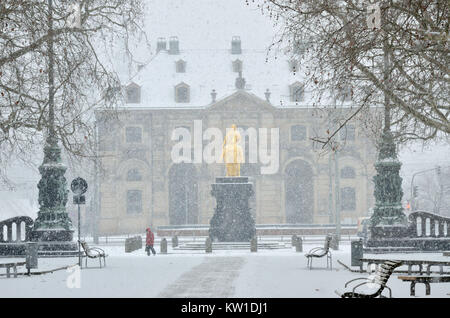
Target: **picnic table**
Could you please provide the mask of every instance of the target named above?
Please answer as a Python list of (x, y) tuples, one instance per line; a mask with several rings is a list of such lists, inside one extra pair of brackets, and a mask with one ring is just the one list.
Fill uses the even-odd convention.
[[(411, 275), (413, 266), (419, 266), (419, 274), (422, 275), (423, 273), (423, 268), (426, 264), (427, 268), (426, 272), (429, 277), (431, 271), (431, 267), (435, 266), (439, 266), (441, 276), (443, 273), (443, 266), (450, 266), (450, 261), (445, 261), (425, 260), (397, 260), (402, 262), (402, 264), (408, 266), (408, 275)], [(360, 268), (362, 272), (363, 268), (363, 263), (366, 262), (370, 267), (370, 264), (375, 264), (377, 265), (393, 259), (364, 258), (360, 258), (361, 262)]]
[(9, 278), (10, 278), (10, 272), (11, 268), (13, 268), (14, 276), (14, 278), (17, 278), (17, 267), (26, 265), (26, 262), (14, 262), (10, 263), (0, 263), (0, 268), (6, 268), (6, 277)]
[(411, 296), (415, 296), (415, 287), (416, 283), (421, 283), (425, 284), (426, 290), (426, 295), (430, 295), (431, 293), (430, 283), (443, 283), (450, 282), (450, 276), (398, 276), (398, 280), (399, 279), (406, 282), (411, 282), (410, 289), (410, 294)]

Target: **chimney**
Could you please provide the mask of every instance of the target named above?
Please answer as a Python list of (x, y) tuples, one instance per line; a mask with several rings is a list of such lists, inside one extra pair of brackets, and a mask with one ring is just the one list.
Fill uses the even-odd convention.
[(179, 54), (179, 42), (178, 37), (174, 36), (171, 36), (169, 40), (169, 54), (174, 54), (172, 55)]
[(239, 36), (234, 36), (232, 37), (231, 46), (231, 54), (240, 54), (242, 53), (241, 46), (241, 41)]
[(161, 51), (162, 50), (166, 50), (166, 41), (164, 37), (159, 37), (157, 41), (157, 52)]
[(216, 102), (216, 98), (217, 94), (214, 88), (211, 93), (212, 103), (215, 103)]
[(268, 88), (267, 90), (266, 88), (265, 96), (267, 102), (270, 102), (270, 97), (271, 93)]

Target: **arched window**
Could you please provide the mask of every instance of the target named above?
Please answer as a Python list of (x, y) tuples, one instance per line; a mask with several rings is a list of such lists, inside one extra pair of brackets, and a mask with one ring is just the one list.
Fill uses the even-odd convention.
[(141, 99), (141, 87), (135, 83), (130, 83), (126, 88), (126, 103), (140, 103)]
[(348, 166), (341, 169), (341, 178), (350, 179), (352, 179), (356, 177), (355, 169), (349, 166)]
[(299, 102), (304, 100), (304, 85), (298, 82), (296, 82), (290, 86), (290, 96), (291, 102)]
[(175, 101), (178, 103), (189, 103), (190, 99), (190, 86), (184, 83), (179, 83), (175, 88)]
[(233, 72), (239, 73), (237, 72), (242, 72), (243, 64), (241, 60), (237, 59), (236, 60), (232, 62)]
[(186, 71), (186, 62), (182, 60), (180, 60), (176, 62), (176, 72), (179, 73), (185, 73)]
[(130, 169), (127, 173), (127, 181), (140, 181), (142, 180), (142, 176), (139, 170), (137, 169)]

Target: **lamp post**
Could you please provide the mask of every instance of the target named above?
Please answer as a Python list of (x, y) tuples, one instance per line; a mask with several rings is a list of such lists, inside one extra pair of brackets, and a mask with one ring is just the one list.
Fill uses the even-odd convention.
[[(407, 220), (402, 207), (401, 203), (403, 192), (401, 187), (402, 183), (402, 179), (399, 174), (401, 164), (398, 159), (396, 147), (391, 130), (390, 101), (388, 94), (384, 93), (384, 127), (379, 145), (378, 156), (375, 167), (377, 173), (374, 177), (375, 189), (374, 188), (375, 203), (374, 212), (371, 217), (370, 222), (371, 239), (368, 241), (368, 245), (376, 246), (385, 245), (390, 246), (393, 240), (403, 237), (407, 228)], [(390, 78), (390, 50), (387, 38), (388, 34), (385, 29), (387, 23), (383, 23), (384, 34), (383, 45), (383, 58), (384, 62), (383, 71), (383, 81), (384, 85), (388, 85)]]
[(81, 258), (81, 219), (80, 206), (81, 204), (85, 204), (85, 196), (83, 195), (86, 191), (88, 187), (87, 182), (83, 179), (79, 177), (75, 179), (74, 179), (71, 184), (71, 189), (74, 194), (73, 201), (73, 203), (78, 205), (78, 251), (79, 265), (81, 269), (81, 265), (82, 267)]
[(35, 220), (31, 236), (33, 241), (48, 241), (67, 242), (72, 241), (73, 237), (72, 223), (66, 211), (66, 205), (68, 198), (68, 193), (66, 181), (64, 175), (67, 168), (62, 164), (61, 155), (61, 150), (59, 147), (55, 129), (54, 98), (55, 94), (54, 83), (54, 59), (53, 6), (52, 0), (48, 0), (48, 72), (49, 98), (48, 105), (49, 109), (48, 118), (48, 134), (45, 143), (43, 164), (38, 168), (42, 177), (38, 184), (39, 193), (39, 197), (38, 201), (40, 206), (37, 219)]
[(338, 153), (338, 149), (336, 149), (334, 153), (335, 171), (335, 208), (336, 236), (339, 242), (340, 238), (341, 232), (341, 213), (340, 192), (340, 175), (339, 170)]

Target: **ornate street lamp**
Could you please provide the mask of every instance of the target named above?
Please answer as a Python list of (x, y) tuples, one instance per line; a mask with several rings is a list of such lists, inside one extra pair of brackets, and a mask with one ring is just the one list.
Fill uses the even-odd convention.
[[(386, 93), (384, 95), (384, 128), (379, 145), (378, 156), (375, 167), (377, 173), (373, 180), (375, 184), (374, 194), (375, 198), (375, 205), (373, 214), (370, 220), (370, 238), (368, 242), (368, 246), (391, 246), (396, 239), (400, 239), (406, 236), (407, 226), (407, 220), (403, 210), (401, 201), (403, 196), (402, 185), (402, 179), (399, 174), (401, 164), (397, 156), (396, 145), (390, 127), (390, 100)], [(384, 83), (388, 83), (390, 78), (390, 60), (389, 49), (386, 36), (383, 42), (384, 62)]]
[(38, 184), (39, 194), (39, 204), (40, 206), (37, 219), (35, 221), (32, 233), (32, 240), (37, 241), (70, 242), (73, 238), (73, 232), (72, 223), (66, 211), (66, 204), (68, 200), (68, 192), (66, 180), (64, 176), (67, 167), (62, 163), (61, 156), (61, 150), (58, 145), (58, 141), (55, 130), (54, 109), (54, 54), (53, 45), (54, 41), (53, 36), (53, 9), (52, 0), (48, 0), (48, 48), (49, 68), (48, 72), (49, 100), (48, 135), (45, 142), (43, 163), (39, 168), (41, 179)]

